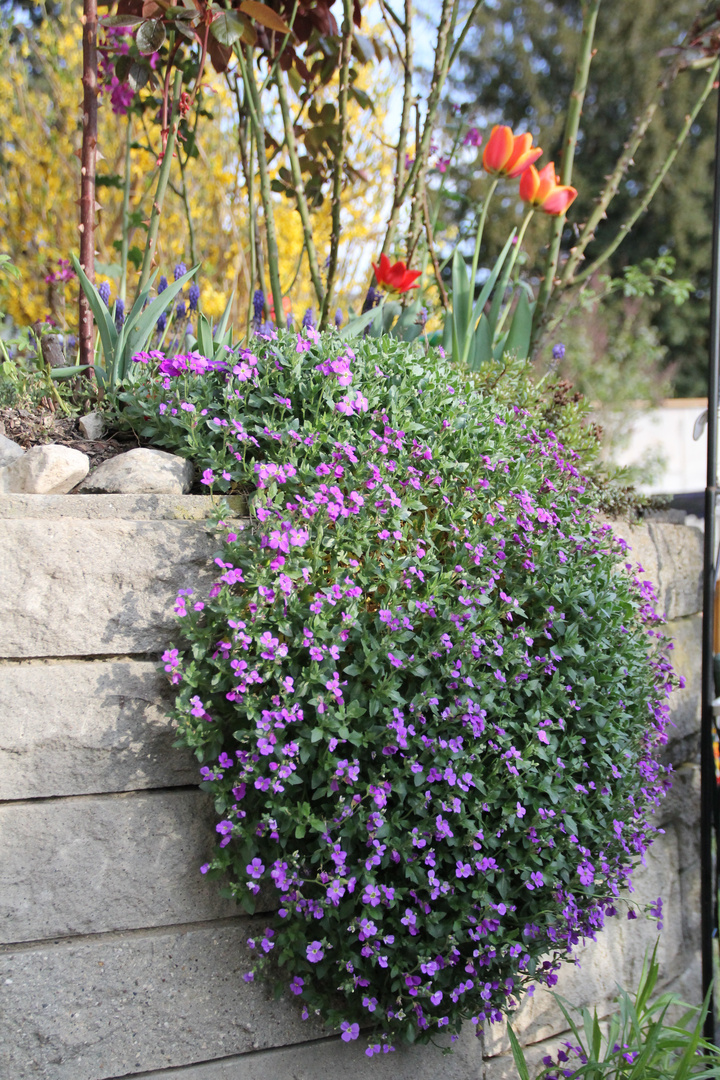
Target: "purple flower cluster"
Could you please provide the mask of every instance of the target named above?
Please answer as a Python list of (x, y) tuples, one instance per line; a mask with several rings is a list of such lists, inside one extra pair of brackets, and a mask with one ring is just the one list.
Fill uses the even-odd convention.
[(554, 984), (560, 963), (619, 909), (632, 869), (658, 830), (652, 816), (670, 782), (657, 756), (664, 743), (672, 678), (648, 581), (616, 569), (624, 550), (593, 517), (593, 501), (574, 451), (501, 392), (474, 395), (435, 354), (418, 365), (404, 344), (366, 339), (354, 352), (335, 336), (285, 334), (215, 365), (193, 354), (143, 364), (137, 409), (152, 412), (168, 447), (186, 430), (208, 485), (253, 491), (253, 529), (224, 524), (215, 584), (198, 600), (185, 589), (175, 608), (193, 653), (168, 650), (162, 661), (179, 694), (176, 712), (181, 738), (200, 751), (221, 819), (212, 873), (229, 873), (233, 894), (251, 912), (262, 885), (275, 892), (279, 909), (253, 958), (253, 978), (271, 954), (286, 972), (290, 991), (353, 1041), (363, 1025), (374, 1029), (368, 1053), (386, 1052), (411, 1029), (417, 1041), (503, 1016), (532, 983)]

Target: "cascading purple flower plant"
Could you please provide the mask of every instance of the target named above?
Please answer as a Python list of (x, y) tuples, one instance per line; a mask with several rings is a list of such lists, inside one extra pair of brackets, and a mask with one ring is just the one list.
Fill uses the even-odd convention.
[[(203, 482), (214, 491), (253, 490), (254, 529), (221, 523), (216, 579), (206, 595), (183, 591), (176, 605), (186, 647), (168, 650), (165, 665), (178, 693), (175, 715), (181, 739), (199, 750), (220, 816), (215, 856), (202, 867), (207, 878), (229, 875), (231, 893), (252, 913), (260, 888), (274, 891), (279, 907), (251, 961), (253, 979), (271, 954), (295, 996), (353, 1041), (355, 1027), (371, 1029), (370, 1056), (411, 1035), (416, 1042), (504, 1016), (532, 983), (554, 985), (560, 963), (619, 910), (634, 866), (658, 830), (653, 817), (670, 781), (660, 761), (673, 679), (647, 580), (622, 568), (627, 551), (594, 516), (596, 500), (576, 454), (532, 407), (518, 407), (518, 383), (471, 390), (433, 349), (421, 355), (393, 339), (364, 340), (352, 350), (335, 336), (279, 334), (214, 365), (190, 354), (141, 365), (134, 387), (138, 415), (153, 418), (161, 444), (194, 457)], [(267, 403), (264, 413), (247, 405), (250, 395)]]

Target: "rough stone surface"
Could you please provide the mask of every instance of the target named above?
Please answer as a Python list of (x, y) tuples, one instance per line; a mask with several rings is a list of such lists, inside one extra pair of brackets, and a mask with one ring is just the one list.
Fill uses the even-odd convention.
[(698, 741), (700, 722), (701, 680), (702, 614), (670, 621), (664, 631), (673, 641), (674, 645), (671, 655), (671, 659), (676, 672), (684, 677), (686, 686), (672, 693), (670, 700), (672, 725), (668, 730), (670, 760), (677, 761), (675, 744), (681, 740), (689, 745), (682, 747), (686, 754), (692, 753), (692, 743)]
[(437, 1039), (437, 1045), (405, 1047), (394, 1052), (368, 1058), (365, 1053), (366, 1043), (362, 1036), (355, 1042), (347, 1044), (334, 1037), (302, 1046), (257, 1052), (208, 1063), (146, 1074), (143, 1080), (337, 1080), (341, 1075), (353, 1080), (439, 1080), (480, 1080), (482, 1073), (482, 1043), (474, 1035), (469, 1025), (455, 1044), (452, 1056), (441, 1057), (441, 1048), (448, 1045), (448, 1040)]
[(81, 797), (0, 805), (0, 942), (36, 941), (61, 936), (199, 922), (238, 914), (235, 902), (221, 898), (218, 882), (208, 882), (198, 871), (213, 850), (216, 816), (210, 798), (198, 789)]
[(33, 447), (5, 468), (3, 475), (5, 490), (12, 493), (21, 493), (41, 495), (48, 494), (64, 494), (72, 490), (87, 475), (89, 468), (89, 457), (77, 450), (59, 444), (48, 444)]
[(682, 928), (688, 952), (699, 947), (701, 930), (700, 898), (701, 882), (700, 859), (700, 765), (696, 763), (687, 763), (675, 769), (673, 776), (673, 787), (664, 801), (661, 813), (665, 827), (673, 827), (678, 837), (679, 863), (679, 881), (682, 898)]
[(210, 926), (103, 936), (10, 950), (0, 953), (0, 1076), (9, 1080), (102, 1080), (221, 1058), (277, 1046), (286, 1046), (318, 1038), (326, 1032), (312, 1021), (303, 1022), (296, 1000), (272, 1001), (263, 985), (242, 981), (250, 962), (243, 944), (247, 936), (263, 929), (263, 920), (237, 919)]
[[(214, 503), (210, 496), (194, 495), (125, 495), (117, 494), (89, 495), (68, 499), (57, 495), (33, 496), (18, 494), (0, 495), (0, 519), (33, 519), (54, 520), (60, 518), (68, 518), (94, 520), (163, 520), (204, 521), (210, 516)], [(240, 517), (247, 515), (247, 502), (244, 496), (229, 496), (228, 501), (235, 516)]]
[(101, 438), (104, 427), (104, 423), (102, 415), (98, 411), (93, 411), (81, 418), (78, 423), (79, 428), (83, 437), (89, 440), (96, 440)]
[(0, 434), (0, 468), (4, 468), (25, 454), (25, 449), (12, 440)]
[(3, 587), (0, 591), (0, 657), (91, 656), (155, 653), (166, 646), (174, 628), (173, 603), (180, 588), (207, 589), (214, 573), (210, 557), (217, 543), (199, 523), (171, 521), (0, 520), (0, 549), (3, 553)]
[(82, 485), (81, 492), (96, 493), (143, 494), (180, 494), (189, 492), (194, 474), (192, 463), (186, 459), (163, 451), (147, 448), (135, 448), (102, 463)]
[(172, 747), (176, 732), (165, 715), (173, 697), (172, 688), (154, 663), (138, 661), (53, 662), (27, 661), (0, 665), (0, 800), (26, 799), (191, 785), (198, 782), (198, 763), (192, 754)]
[(611, 521), (614, 534), (622, 537), (630, 546), (629, 561), (642, 564), (646, 577), (655, 583), (659, 599), (658, 609), (672, 619), (694, 614), (702, 609), (703, 534), (699, 529), (662, 522), (650, 522), (644, 525), (630, 525), (624, 521)]
[[(663, 898), (664, 928), (659, 934), (658, 959), (664, 985), (685, 971), (688, 958), (684, 950), (682, 919), (683, 900), (679, 883), (679, 857), (677, 835), (671, 826), (665, 835), (659, 837), (648, 851), (647, 866), (636, 871), (633, 882), (635, 891), (631, 898), (640, 911), (637, 919), (629, 922), (625, 915), (626, 905), (620, 902), (618, 917), (609, 920), (596, 942), (589, 942), (578, 952), (579, 964), (563, 966), (555, 991), (578, 1007), (597, 1007), (600, 1017), (612, 1011), (612, 1002), (618, 983), (631, 991), (636, 987), (646, 950), (652, 948), (658, 935), (657, 923), (644, 918), (642, 911), (645, 904)], [(512, 1021), (514, 1030), (523, 1045), (543, 1041), (565, 1030), (567, 1024), (551, 993), (538, 989), (533, 996), (524, 998)], [(489, 1057), (510, 1051), (503, 1023), (487, 1026), (485, 1037), (485, 1052)]]

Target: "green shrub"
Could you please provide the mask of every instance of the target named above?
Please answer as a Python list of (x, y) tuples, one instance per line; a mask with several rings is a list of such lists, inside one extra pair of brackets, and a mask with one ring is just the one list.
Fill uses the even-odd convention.
[(146, 438), (194, 458), (212, 491), (252, 490), (252, 525), (221, 521), (217, 579), (206, 597), (182, 590), (176, 606), (185, 648), (166, 651), (164, 668), (178, 688), (176, 711), (181, 744), (195, 749), (219, 816), (217, 848), (203, 872), (229, 881), (228, 890), (252, 916), (248, 980), (264, 968), (349, 1041), (368, 1028), (371, 1055), (399, 1041), (422, 1041), (504, 1013), (531, 982), (554, 984), (559, 964), (619, 906), (618, 895), (656, 830), (651, 817), (669, 782), (655, 755), (662, 742), (672, 673), (658, 640), (651, 588), (622, 569), (622, 545), (594, 518), (595, 499), (579, 471), (577, 455), (520, 403), (527, 393), (521, 372), (479, 392), (466, 387), (441, 355), (422, 356), (397, 340), (367, 338), (352, 351), (337, 335), (283, 335), (213, 362), (202, 358), (142, 356), (122, 397), (126, 414)]

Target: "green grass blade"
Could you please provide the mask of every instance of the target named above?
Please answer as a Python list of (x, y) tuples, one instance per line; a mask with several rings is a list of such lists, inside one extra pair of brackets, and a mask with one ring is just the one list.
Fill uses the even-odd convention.
[(509, 1021), (507, 1023), (507, 1032), (510, 1043), (514, 1061), (518, 1074), (520, 1080), (530, 1080), (529, 1070), (521, 1047)]

